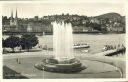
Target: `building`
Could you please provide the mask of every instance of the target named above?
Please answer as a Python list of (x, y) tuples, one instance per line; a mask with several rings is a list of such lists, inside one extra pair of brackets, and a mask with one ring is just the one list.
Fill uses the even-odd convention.
[(17, 11), (16, 9), (15, 18), (13, 16), (13, 12), (12, 10), (11, 15), (9, 23), (10, 23), (9, 27), (4, 27), (9, 29), (8, 30), (8, 31), (13, 32), (19, 31), (18, 30), (18, 20)]
[(17, 9), (16, 11), (15, 18), (13, 18), (13, 12), (12, 10), (10, 22), (10, 26), (18, 26), (18, 20), (17, 13)]

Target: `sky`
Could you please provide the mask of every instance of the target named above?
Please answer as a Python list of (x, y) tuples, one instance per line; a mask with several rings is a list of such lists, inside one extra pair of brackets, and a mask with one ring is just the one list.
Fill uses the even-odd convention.
[(66, 3), (61, 2), (59, 3), (52, 2), (42, 3), (37, 2), (33, 3), (30, 2), (26, 3), (4, 3), (2, 6), (2, 15), (5, 16), (11, 16), (11, 11), (13, 11), (15, 17), (15, 12), (17, 8), (18, 16), (18, 17), (23, 18), (31, 18), (35, 16), (39, 16), (40, 17), (48, 15), (63, 14), (61, 13), (67, 14), (65, 13), (74, 14), (90, 16), (96, 16), (107, 13), (114, 12), (118, 13), (124, 16), (125, 14), (124, 10), (125, 10), (124, 8), (124, 4), (122, 3), (114, 3), (100, 2), (96, 3), (88, 2), (80, 2), (74, 3), (76, 2)]

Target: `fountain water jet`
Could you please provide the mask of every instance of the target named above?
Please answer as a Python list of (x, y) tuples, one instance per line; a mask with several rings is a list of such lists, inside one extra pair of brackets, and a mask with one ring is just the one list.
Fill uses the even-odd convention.
[(57, 61), (62, 61), (68, 59), (73, 59), (74, 58), (73, 51), (73, 38), (72, 31), (72, 27), (70, 23), (65, 23), (63, 22), (59, 23), (55, 22), (51, 24), (53, 24), (53, 47), (55, 54), (55, 59), (59, 60)]
[(86, 68), (83, 66), (82, 66), (81, 62), (74, 57), (73, 52), (73, 42), (72, 27), (71, 23), (66, 23), (63, 21), (56, 22), (56, 21), (52, 23), (53, 27), (53, 44), (54, 58), (47, 58), (43, 59), (43, 61), (39, 63), (35, 64), (35, 67), (39, 69), (52, 72), (67, 73), (80, 71)]

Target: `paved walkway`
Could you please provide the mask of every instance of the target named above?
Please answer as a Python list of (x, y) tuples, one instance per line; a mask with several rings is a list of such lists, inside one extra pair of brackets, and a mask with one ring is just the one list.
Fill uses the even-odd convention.
[[(125, 61), (126, 63), (125, 58), (113, 57), (108, 57), (103, 55), (109, 53), (114, 52), (114, 49), (113, 51), (111, 50), (112, 51), (107, 51), (92, 55), (81, 55), (79, 54), (75, 56), (78, 58), (86, 60), (85, 59), (87, 60), (96, 61), (102, 62), (113, 65), (117, 67), (117, 70), (118, 68), (121, 75), (121, 77), (125, 77)], [(34, 57), (47, 57), (53, 55), (53, 52), (51, 51), (46, 52), (48, 51), (40, 51), (38, 52), (30, 52), (16, 53), (5, 54), (3, 55), (3, 59), (6, 59), (19, 58)]]

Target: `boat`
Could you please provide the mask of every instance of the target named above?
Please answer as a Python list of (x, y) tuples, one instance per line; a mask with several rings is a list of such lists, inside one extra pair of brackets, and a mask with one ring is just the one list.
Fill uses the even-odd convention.
[(87, 44), (74, 44), (74, 48), (76, 49), (83, 48), (87, 48), (91, 47)]

